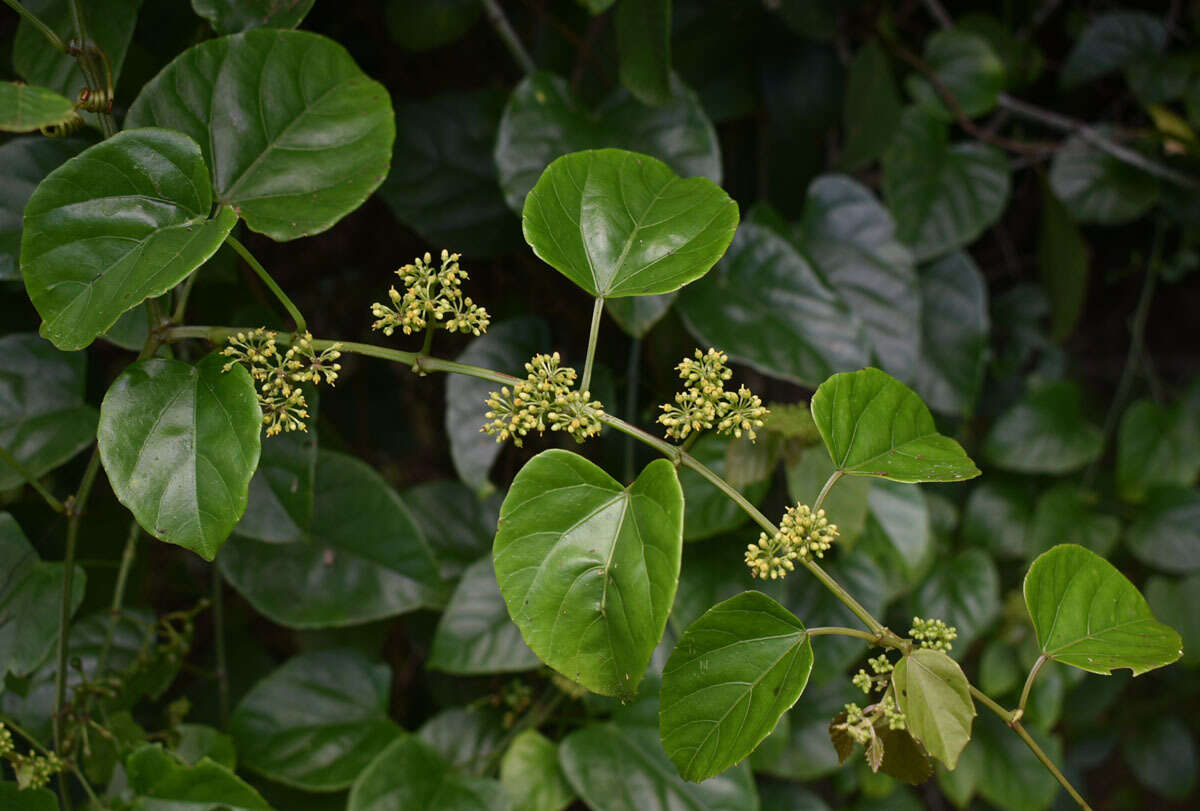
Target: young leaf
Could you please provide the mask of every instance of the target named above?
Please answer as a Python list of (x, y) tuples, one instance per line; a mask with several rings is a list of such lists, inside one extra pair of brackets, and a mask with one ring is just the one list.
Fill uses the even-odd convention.
[(530, 648), (551, 667), (596, 693), (632, 699), (664, 630), (677, 585), (682, 547), (683, 496), (673, 464), (663, 459), (650, 463), (628, 489), (579, 454), (550, 449), (533, 458), (519, 471), (503, 503), (493, 550), (496, 574), (509, 611)]
[(346, 811), (398, 811), (402, 809), (443, 809), (447, 811), (505, 811), (509, 806), (507, 798), (498, 781), (459, 775), (434, 751), (413, 734), (402, 734), (359, 775), (350, 792)]
[(185, 134), (152, 128), (127, 130), (84, 151), (49, 174), (35, 190), (26, 208), (20, 259), (27, 292), (43, 321), (41, 333), (62, 350), (83, 349), (112, 326), (122, 314), (147, 298), (159, 296), (180, 282), (217, 250), (236, 222), (236, 214), (223, 206), (210, 218), (213, 203), (207, 168), (199, 146)]
[(1087, 419), (1083, 392), (1078, 385), (1070, 381), (1061, 380), (1045, 384), (1028, 392), (996, 420), (984, 442), (983, 454), (995, 465), (1006, 470), (1027, 473), (1065, 474), (1083, 467), (1103, 453), (1103, 437), (1100, 428)]
[(51, 90), (41, 87), (13, 82), (0, 82), (0, 131), (18, 133), (33, 132), (45, 127), (65, 122), (71, 118), (74, 112), (73, 102)]
[(671, 292), (703, 276), (727, 249), (738, 224), (738, 206), (725, 192), (704, 177), (681, 179), (663, 162), (647, 155), (613, 149), (603, 149), (567, 154), (549, 165), (525, 200), (522, 221), (525, 238), (538, 256), (593, 296), (608, 298)]
[(361, 205), (387, 175), (396, 126), (388, 93), (382, 85), (367, 78), (342, 46), (324, 37), (301, 31), (259, 29), (203, 42), (181, 53), (142, 89), (130, 108), (126, 126), (161, 126), (185, 132), (204, 146), (217, 201), (234, 208), (251, 229), (281, 242), (321, 232)]
[(847, 475), (880, 477), (902, 482), (957, 481), (977, 477), (980, 472), (955, 440), (938, 433), (929, 410), (911, 389), (878, 369), (867, 369), (834, 375), (820, 385), (810, 402), (812, 414), (836, 468)]
[(760, 592), (750, 590), (714, 606), (685, 630), (664, 669), (660, 700), (660, 730), (664, 748), (684, 779), (697, 782), (716, 775), (744, 759), (770, 734), (783, 714), (797, 701), (806, 686), (813, 662), (812, 647), (803, 624), (783, 606)]
[(392, 674), (389, 665), (372, 663), (355, 651), (331, 649), (298, 655), (252, 687), (231, 715), (231, 731), (243, 766), (275, 781), (308, 791), (323, 792), (348, 788), (375, 757), (403, 732), (387, 715)]
[(1129, 222), (1139, 218), (1158, 201), (1161, 192), (1158, 180), (1153, 176), (1100, 150), (1079, 135), (1073, 135), (1055, 152), (1050, 167), (1049, 182), (1054, 195), (1062, 201), (1070, 215), (1080, 222), (1111, 225)]
[(941, 651), (918, 647), (898, 662), (892, 675), (898, 708), (905, 713), (908, 731), (927, 751), (951, 769), (955, 768), (960, 754), (970, 738), (972, 725), (976, 712), (969, 691), (969, 683), (958, 664)]
[(244, 782), (228, 769), (209, 759), (204, 759), (194, 766), (188, 766), (157, 744), (144, 744), (125, 758), (125, 769), (131, 789), (136, 797), (135, 808), (159, 811), (206, 811), (220, 809), (235, 811), (272, 811), (271, 807), (254, 788)]
[(18, 260), (24, 210), (29, 199), (37, 186), (47, 174), (87, 145), (78, 139), (55, 139), (31, 136), (13, 139), (0, 146), (0, 281), (19, 280)]
[(519, 734), (514, 739), (501, 760), (499, 777), (501, 785), (505, 787), (515, 809), (523, 811), (562, 811), (577, 797), (566, 780), (558, 761), (559, 746), (534, 729), (528, 729)]
[[(84, 402), (85, 368), (86, 357), (82, 354), (61, 353), (35, 334), (14, 333), (0, 338), (0, 443), (33, 475), (39, 477), (63, 464), (90, 445), (95, 436), (98, 412)], [(0, 460), (0, 491), (20, 487), (25, 479), (6, 463)]]
[(1165, 487), (1154, 491), (1137, 519), (1129, 529), (1128, 544), (1135, 557), (1147, 564), (1172, 573), (1189, 573), (1200, 569), (1200, 492), (1193, 488)]
[(222, 371), (226, 358), (213, 353), (194, 366), (177, 360), (151, 359), (132, 364), (115, 380), (103, 400), (97, 433), (100, 456), (114, 492), (148, 533), (161, 540), (188, 548), (207, 560), (212, 560), (246, 509), (249, 482), (259, 462), (262, 416), (253, 382), (245, 369), (236, 363), (228, 373)]
[(957, 251), (919, 268), (917, 272), (920, 290), (921, 335), (914, 388), (933, 411), (958, 416), (969, 416), (974, 410), (983, 385), (986, 362), (989, 356), (988, 342), (990, 329), (987, 285), (977, 265), (966, 251)]
[(1079, 545), (1063, 544), (1053, 548), (1036, 559), (1025, 577), (1023, 591), (1041, 650), (1050, 658), (1090, 672), (1107, 675), (1119, 668), (1129, 668), (1135, 676), (1174, 662), (1180, 657), (1182, 644), (1178, 632), (1156, 621), (1143, 596), (1125, 576), (1103, 558)]
[(298, 26), (314, 5), (315, 0), (290, 0), (284, 3), (277, 0), (190, 0), (196, 14), (207, 19), (218, 35), (233, 34), (260, 27), (290, 29)]
[(619, 74), (622, 84), (637, 98), (645, 104), (653, 106), (669, 103), (672, 94), (671, 81), (671, 0), (621, 0), (614, 16), (619, 62)]

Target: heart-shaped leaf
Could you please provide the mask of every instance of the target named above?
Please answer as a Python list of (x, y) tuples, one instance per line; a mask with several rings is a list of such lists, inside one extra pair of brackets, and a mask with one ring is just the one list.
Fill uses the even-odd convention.
[(515, 737), (501, 760), (499, 778), (513, 803), (513, 807), (527, 811), (560, 811), (568, 806), (576, 797), (566, 780), (558, 761), (559, 746), (534, 729), (527, 729)]
[(31, 132), (69, 120), (74, 112), (73, 102), (51, 90), (42, 87), (13, 82), (0, 82), (0, 131), (20, 133)]
[(1119, 570), (1091, 551), (1073, 544), (1063, 544), (1050, 549), (1035, 560), (1025, 578), (1023, 587), (1025, 599), (1041, 649), (1048, 658), (1091, 672), (1108, 675), (1118, 668), (1129, 668), (1135, 676), (1171, 663), (1180, 658), (1182, 644), (1178, 632), (1156, 621), (1142, 594)]
[(39, 135), (13, 139), (0, 146), (0, 281), (19, 280), (18, 261), (24, 209), (34, 190), (46, 175), (86, 146), (82, 140), (73, 139), (44, 138)]
[(605, 308), (608, 313), (625, 332), (636, 338), (643, 338), (649, 331), (667, 312), (676, 299), (676, 292), (652, 296), (640, 296), (610, 299), (606, 301)]
[[(0, 338), (0, 444), (20, 462), (29, 473), (39, 477), (71, 459), (94, 441), (98, 412), (84, 403), (85, 355), (61, 353), (37, 335), (16, 333)], [(20, 487), (24, 480), (22, 475), (0, 460), (0, 491)]]
[(1087, 223), (1118, 224), (1129, 222), (1141, 216), (1159, 200), (1160, 188), (1157, 178), (1099, 149), (1079, 135), (1073, 135), (1055, 152), (1049, 174), (1050, 188), (1065, 205), (1068, 212), (1078, 221)]
[(897, 663), (892, 677), (898, 707), (906, 715), (907, 727), (913, 738), (924, 746), (930, 755), (940, 760), (950, 769), (954, 769), (960, 755), (970, 738), (972, 725), (976, 712), (970, 694), (969, 683), (958, 664), (943, 652), (919, 647)]
[(800, 698), (812, 669), (813, 653), (805, 626), (784, 607), (763, 593), (750, 590), (714, 606), (685, 630), (664, 669), (660, 698), (660, 730), (664, 748), (684, 779), (697, 782), (716, 775), (744, 759), (772, 732), (782, 715)]
[(955, 440), (938, 433), (929, 410), (911, 389), (878, 369), (866, 369), (832, 376), (818, 388), (810, 403), (814, 420), (837, 469), (848, 475), (875, 476), (902, 482), (957, 481), (976, 477), (981, 473)]
[(387, 748), (359, 775), (350, 792), (346, 811), (388, 811), (404, 809), (443, 809), (447, 811), (505, 811), (509, 806), (507, 798), (498, 781), (460, 775), (435, 751), (414, 735), (404, 734)]
[(213, 203), (207, 168), (199, 146), (183, 133), (151, 128), (128, 130), (88, 149), (50, 173), (35, 190), (26, 207), (21, 247), (21, 266), (27, 292), (43, 320), (41, 333), (62, 350), (82, 349), (116, 322), (122, 313), (148, 298), (164, 294), (215, 253), (237, 220), (234, 212), (222, 207), (210, 218)]
[(702, 345), (719, 347), (733, 358), (772, 376), (814, 387), (835, 371), (860, 367), (869, 362), (869, 350), (861, 325), (846, 303), (826, 284), (788, 240), (763, 224), (748, 221), (739, 228), (724, 258), (704, 280), (683, 290), (677, 308), (687, 327)]
[(929, 260), (971, 243), (999, 218), (1006, 206), (1010, 188), (1009, 165), (1003, 152), (978, 142), (950, 144), (948, 125), (914, 106), (902, 115), (899, 129), (883, 159), (883, 187), (888, 206), (896, 220), (898, 237), (912, 247), (918, 260)]
[(126, 126), (161, 126), (185, 132), (204, 146), (217, 201), (234, 208), (250, 228), (279, 242), (323, 232), (356, 208), (381, 184), (388, 172), (396, 124), (387, 90), (364, 75), (344, 48), (330, 39), (309, 32), (259, 29), (203, 42), (181, 53), (144, 87), (129, 109)]
[(187, 765), (157, 744), (147, 744), (138, 748), (125, 758), (125, 769), (131, 789), (136, 797), (134, 808), (158, 811), (215, 811), (220, 808), (234, 811), (274, 811), (256, 790), (236, 776), (231, 770), (209, 759), (204, 759), (194, 766)]
[(331, 649), (298, 655), (255, 685), (241, 701), (231, 717), (231, 730), (241, 763), (249, 769), (278, 782), (308, 791), (323, 792), (348, 788), (363, 769), (403, 731), (387, 715), (391, 683), (391, 669), (387, 665), (371, 663), (361, 654), (348, 650)]
[(556, 158), (575, 151), (615, 147), (648, 154), (667, 163), (673, 171), (685, 177), (702, 176), (716, 183), (721, 183), (721, 158), (716, 133), (694, 93), (673, 78), (671, 103), (648, 108), (623, 89), (613, 93), (593, 111), (586, 110), (563, 78), (544, 72), (527, 77), (515, 88), (504, 111), (497, 134), (495, 157), (505, 198), (511, 209), (521, 212), (526, 196), (548, 165)]
[(993, 425), (983, 445), (984, 456), (998, 467), (1017, 472), (1063, 474), (1082, 468), (1103, 453), (1103, 436), (1100, 428), (1087, 419), (1083, 390), (1072, 381), (1055, 381), (1032, 390), (1000, 416)]
[(525, 238), (538, 256), (593, 296), (605, 298), (668, 293), (704, 275), (727, 249), (738, 224), (738, 206), (725, 192), (704, 177), (681, 179), (665, 163), (646, 155), (614, 149), (601, 149), (568, 154), (551, 163), (526, 198), (522, 218)]
[(990, 327), (987, 286), (982, 274), (970, 255), (963, 251), (956, 251), (917, 269), (921, 302), (921, 335), (914, 388), (931, 409), (940, 413), (967, 416), (972, 413), (983, 385), (986, 362), (989, 356), (988, 342)]
[(683, 497), (674, 466), (663, 458), (650, 463), (628, 489), (580, 455), (560, 450), (548, 450), (531, 459), (518, 473), (503, 503), (493, 550), (496, 574), (509, 611), (530, 648), (548, 665), (596, 693), (632, 699), (664, 630), (678, 583), (682, 545)]
[(192, 8), (198, 15), (207, 19), (218, 34), (232, 34), (261, 27), (289, 29), (297, 27), (314, 5), (315, 0), (290, 0), (283, 2), (276, 0), (192, 0)]
[(539, 659), (525, 644), (518, 628), (509, 617), (504, 600), (498, 587), (490, 554), (470, 566), (463, 574), (438, 624), (433, 640), (427, 667), (455, 674), (483, 674), (530, 670), (538, 667)]
[(101, 459), (114, 492), (148, 533), (161, 540), (188, 548), (207, 560), (212, 560), (246, 509), (248, 486), (259, 460), (262, 416), (253, 382), (248, 372), (239, 364), (224, 373), (225, 357), (213, 353), (194, 366), (177, 360), (151, 359), (132, 364), (115, 380), (103, 400), (97, 434)]
[[(988, 112), (995, 106), (998, 96), (1005, 88), (1005, 67), (985, 38), (956, 28), (937, 32), (926, 41), (924, 51), (925, 61), (946, 89), (955, 97), (962, 112), (973, 118)], [(906, 84), (909, 92), (923, 110), (947, 122), (953, 121), (955, 116), (945, 105), (940, 96), (928, 80), (916, 74), (910, 74)]]

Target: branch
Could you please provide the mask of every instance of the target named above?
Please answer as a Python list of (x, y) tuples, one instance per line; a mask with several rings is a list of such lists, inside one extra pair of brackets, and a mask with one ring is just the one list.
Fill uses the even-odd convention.
[(51, 27), (43, 21), (35, 14), (27, 9), (17, 0), (3, 0), (6, 4), (12, 8), (24, 19), (35, 27), (59, 53), (68, 53), (68, 47)]
[(283, 306), (295, 324), (296, 332), (304, 334), (307, 330), (306, 320), (292, 301), (247, 248), (230, 233), (225, 240), (254, 271), (259, 278)]
[(524, 47), (508, 20), (499, 4), (496, 0), (480, 0), (490, 23), (509, 51), (515, 61), (526, 74), (531, 74), (537, 71), (536, 65), (531, 57)]

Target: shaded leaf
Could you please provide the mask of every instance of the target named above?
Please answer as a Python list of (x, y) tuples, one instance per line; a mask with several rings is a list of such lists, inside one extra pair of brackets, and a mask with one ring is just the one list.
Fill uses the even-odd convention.
[(1200, 492), (1190, 488), (1165, 487), (1153, 492), (1136, 521), (1129, 528), (1127, 542), (1135, 557), (1145, 563), (1168, 572), (1187, 573), (1200, 569)]
[(1194, 668), (1200, 664), (1200, 574), (1195, 574), (1177, 579), (1158, 575), (1150, 577), (1145, 584), (1144, 590), (1145, 596), (1156, 617), (1179, 631), (1183, 641), (1183, 656), (1179, 663), (1185, 666)]
[(192, 7), (196, 14), (208, 20), (218, 35), (233, 34), (260, 27), (288, 29), (297, 27), (313, 7), (315, 0), (192, 0)]
[(901, 102), (886, 53), (877, 40), (871, 40), (859, 50), (849, 68), (843, 104), (843, 130), (845, 142), (839, 164), (845, 170), (858, 169), (879, 157), (885, 152), (899, 125), (901, 114)]
[(967, 417), (973, 412), (982, 388), (989, 351), (988, 344), (990, 329), (987, 286), (982, 274), (969, 253), (958, 251), (917, 269), (921, 295), (921, 350), (917, 358), (917, 373), (914, 388), (933, 411)]
[[(1059, 791), (1059, 784), (1038, 760), (1026, 744), (1005, 725), (989, 713), (980, 719), (976, 726), (976, 741), (970, 746), (979, 748), (977, 785), (979, 793), (989, 802), (1006, 811), (1039, 811), (1050, 807)], [(1042, 734), (1033, 728), (1030, 733), (1054, 763), (1062, 763), (1062, 746), (1058, 739)]]
[(387, 5), (387, 23), (392, 39), (405, 50), (420, 53), (439, 48), (454, 42), (464, 35), (478, 20), (482, 7), (476, 0), (390, 0)]
[(910, 614), (939, 618), (957, 629), (958, 635), (953, 644), (953, 653), (956, 659), (964, 659), (972, 644), (1000, 614), (1001, 605), (999, 573), (991, 557), (980, 549), (969, 549), (953, 557), (939, 561), (930, 576), (915, 594), (909, 605)]
[(883, 756), (877, 771), (912, 785), (919, 785), (933, 775), (933, 765), (921, 747), (906, 730), (893, 730), (884, 725), (877, 729), (877, 735), (883, 746)]
[(73, 102), (46, 88), (14, 82), (0, 82), (0, 131), (19, 133), (31, 132), (65, 122), (72, 118), (74, 111)]
[(12, 140), (0, 145), (0, 281), (19, 279), (18, 262), (23, 216), (26, 204), (37, 186), (47, 174), (84, 148), (85, 143), (76, 139), (55, 139), (31, 136)]
[(1117, 516), (1104, 514), (1097, 509), (1099, 498), (1071, 483), (1062, 483), (1044, 492), (1038, 500), (1035, 510), (1031, 533), (1028, 539), (1029, 547), (1026, 558), (1032, 559), (1059, 543), (1074, 543), (1085, 547), (1102, 556), (1107, 555), (1116, 544), (1121, 526)]
[(257, 792), (228, 769), (209, 759), (204, 759), (194, 766), (186, 765), (156, 744), (146, 744), (130, 753), (125, 760), (125, 770), (131, 787), (136, 797), (133, 807), (134, 811), (269, 811), (271, 807)]
[(529, 670), (539, 666), (539, 659), (524, 643), (520, 630), (509, 617), (504, 599), (498, 587), (491, 556), (487, 555), (465, 570), (438, 623), (426, 667), (456, 674), (485, 674)]
[(645, 104), (654, 106), (669, 103), (672, 97), (671, 76), (671, 0), (622, 0), (613, 16), (617, 42), (619, 74), (622, 84), (637, 98)]
[(1029, 537), (1032, 530), (1034, 498), (1027, 479), (1001, 474), (985, 477), (971, 492), (964, 515), (962, 533), (965, 543), (986, 549), (998, 558), (1025, 559), (1030, 546)]
[(516, 811), (560, 811), (568, 806), (576, 797), (566, 780), (558, 761), (558, 744), (549, 740), (536, 730), (528, 729), (516, 735), (500, 762), (499, 780), (506, 790)]
[(1080, 135), (1073, 135), (1054, 152), (1049, 175), (1049, 182), (1054, 195), (1063, 202), (1068, 212), (1079, 222), (1111, 225), (1129, 222), (1141, 216), (1159, 200), (1160, 188), (1155, 177), (1094, 147)]
[[(742, 526), (748, 519), (746, 513), (724, 493), (690, 468), (680, 468), (678, 475), (684, 495), (684, 541), (701, 540)], [(720, 477), (727, 478), (726, 461), (730, 440), (711, 434), (703, 437), (691, 448), (691, 454)], [(762, 501), (770, 485), (770, 479), (760, 479), (739, 489), (750, 502), (756, 505)]]
[(1120, 10), (1099, 15), (1084, 29), (1068, 54), (1060, 74), (1060, 84), (1067, 89), (1095, 79), (1113, 71), (1128, 67), (1163, 50), (1166, 44), (1167, 32), (1161, 21), (1152, 15), (1142, 12)]
[(481, 777), (495, 765), (494, 756), (498, 755), (506, 742), (503, 717), (499, 712), (477, 707), (453, 707), (437, 713), (420, 727), (417, 734), (419, 738), (441, 756), (456, 771)]
[(1025, 473), (1065, 474), (1083, 467), (1103, 453), (1103, 438), (1100, 428), (1087, 419), (1083, 392), (1078, 385), (1070, 381), (1061, 380), (1048, 383), (1029, 391), (995, 421), (983, 444), (984, 455), (993, 464), (1002, 469)]
[(1162, 485), (1188, 487), (1194, 484), (1200, 471), (1200, 414), (1182, 402), (1170, 407), (1162, 407), (1150, 400), (1139, 400), (1131, 405), (1122, 416), (1117, 435), (1116, 477), (1118, 490), (1124, 501), (1143, 502), (1152, 488)]
[(232, 737), (207, 725), (184, 723), (174, 727), (179, 736), (178, 742), (171, 750), (188, 765), (197, 765), (203, 758), (208, 758), (232, 771), (236, 770), (236, 752)]
[(1178, 801), (1185, 801), (1196, 785), (1197, 757), (1196, 747), (1188, 727), (1176, 716), (1168, 716), (1151, 719), (1135, 727), (1131, 736), (1122, 743), (1122, 753), (1135, 779), (1144, 786), (1159, 795)]
[(443, 809), (447, 811), (501, 811), (509, 808), (508, 799), (498, 781), (459, 775), (434, 751), (414, 735), (403, 734), (378, 756), (371, 765), (359, 775), (350, 793), (347, 811), (404, 811), (408, 809)]
[(677, 294), (672, 292), (664, 294), (648, 296), (637, 296), (609, 299), (605, 302), (606, 311), (626, 333), (636, 338), (643, 338), (650, 330), (667, 312), (675, 300)]
[(905, 713), (908, 731), (929, 753), (953, 769), (970, 737), (972, 724), (976, 711), (969, 692), (969, 684), (960, 667), (943, 652), (919, 647), (896, 663), (892, 682), (899, 709)]
[[(937, 32), (927, 39), (924, 46), (924, 60), (945, 87), (953, 95), (962, 111), (967, 117), (974, 118), (993, 109), (999, 95), (1005, 88), (1005, 72), (1003, 64), (986, 39), (976, 34), (959, 29), (949, 29)], [(953, 121), (956, 116), (945, 104), (929, 80), (911, 73), (906, 82), (907, 89), (922, 109), (945, 121)]]
[(48, 789), (20, 789), (15, 782), (2, 781), (0, 785), (0, 805), (9, 811), (59, 811), (60, 807), (58, 800), (54, 792)]
[[(851, 545), (864, 530), (868, 515), (868, 499), (873, 486), (872, 480), (865, 477), (852, 477), (839, 482), (827, 495), (823, 507), (832, 522), (838, 526), (840, 540)], [(800, 451), (786, 467), (786, 476), (789, 495), (794, 502), (804, 504), (814, 503), (823, 486), (836, 470), (827, 451), (820, 447), (810, 447)]]
[(420, 484), (403, 492), (401, 496), (427, 541), (438, 564), (439, 571), (443, 580), (456, 580), (472, 564), (489, 552), (495, 532), (500, 498), (495, 495), (484, 500), (462, 484), (449, 481), (433, 481)]
[(1041, 221), (1037, 246), (1037, 259), (1042, 286), (1046, 289), (1051, 306), (1052, 324), (1051, 336), (1060, 341), (1073, 334), (1082, 313), (1087, 294), (1090, 253), (1087, 245), (1074, 222), (1069, 211), (1050, 189), (1048, 185), (1043, 185)]

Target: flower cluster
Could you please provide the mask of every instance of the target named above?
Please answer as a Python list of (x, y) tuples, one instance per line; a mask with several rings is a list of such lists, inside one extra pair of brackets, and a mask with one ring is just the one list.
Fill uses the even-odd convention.
[(854, 703), (845, 704), (846, 719), (831, 726), (835, 729), (845, 731), (855, 742), (865, 745), (869, 744), (876, 736), (876, 723), (886, 723), (890, 730), (906, 730), (906, 717), (899, 709), (891, 695), (886, 695), (877, 703), (869, 706), (864, 710)]
[(866, 670), (860, 668), (852, 680), (853, 684), (865, 694), (869, 694), (872, 690), (881, 691), (885, 690), (890, 682), (890, 674), (894, 669), (893, 665), (887, 658), (885, 654), (881, 654), (877, 657), (869, 659), (868, 663), (874, 674), (868, 674)]
[(939, 619), (924, 619), (914, 616), (912, 626), (909, 631), (909, 635), (912, 639), (917, 640), (921, 647), (950, 652), (952, 643), (957, 637), (957, 629), (953, 626), (949, 626)]
[(390, 306), (378, 302), (371, 305), (372, 315), (377, 319), (372, 326), (390, 337), (397, 328), (407, 335), (430, 328), (440, 327), (450, 332), (459, 332), (478, 336), (487, 330), (490, 320), (487, 311), (462, 294), (461, 284), (469, 275), (459, 267), (460, 254), (452, 254), (442, 249), (440, 269), (435, 267), (429, 252), (396, 271), (404, 286), (403, 294), (393, 287), (389, 291)]
[(693, 358), (686, 358), (676, 367), (686, 386), (685, 390), (675, 395), (675, 403), (660, 406), (663, 412), (657, 420), (666, 427), (666, 436), (682, 441), (690, 434), (715, 427), (722, 434), (732, 434), (739, 439), (745, 432), (752, 441), (757, 437), (754, 429), (762, 427), (768, 411), (762, 404), (761, 399), (743, 385), (735, 392), (725, 390), (725, 384), (732, 376), (732, 371), (725, 365), (728, 359), (726, 354), (710, 347), (706, 354), (697, 349)]
[(806, 505), (788, 506), (782, 519), (779, 531), (772, 537), (762, 532), (757, 544), (751, 543), (747, 548), (745, 560), (753, 576), (762, 579), (778, 579), (786, 577), (787, 573), (794, 570), (794, 561), (810, 557), (821, 558), (838, 536), (838, 526), (829, 522), (823, 509), (814, 512)]
[(307, 430), (307, 402), (300, 386), (305, 383), (334, 385), (340, 371), (340, 344), (333, 344), (318, 352), (311, 334), (306, 332), (293, 340), (284, 353), (277, 347), (277, 333), (260, 328), (231, 336), (221, 354), (232, 359), (222, 369), (227, 372), (238, 362), (246, 367), (256, 383), (267, 435), (272, 436), (286, 431)]
[(65, 765), (60, 757), (54, 752), (48, 752), (45, 756), (34, 754), (8, 754), (17, 782), (19, 791), (44, 788), (49, 782), (51, 777), (65, 770)]
[(556, 352), (551, 355), (537, 354), (525, 366), (527, 378), (491, 393), (486, 403), (489, 409), (485, 415), (488, 422), (480, 429), (484, 434), (497, 437), (499, 442), (510, 439), (520, 448), (523, 438), (531, 431), (542, 433), (547, 429), (566, 432), (580, 442), (599, 433), (601, 426), (600, 417), (604, 414), (601, 402), (590, 400), (590, 392), (573, 389), (577, 375), (573, 368), (560, 366), (560, 355)]

